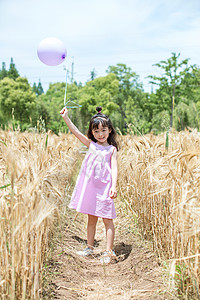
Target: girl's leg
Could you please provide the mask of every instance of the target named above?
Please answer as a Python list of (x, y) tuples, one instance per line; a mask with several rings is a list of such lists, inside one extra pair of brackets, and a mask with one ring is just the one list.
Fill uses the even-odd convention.
[(115, 233), (114, 224), (112, 219), (109, 219), (103, 218), (103, 220), (106, 230), (107, 247), (106, 251), (111, 251), (113, 249), (114, 239)]
[(88, 247), (92, 249), (93, 249), (94, 243), (94, 239), (96, 231), (96, 226), (98, 219), (98, 217), (92, 215), (88, 215), (88, 219), (87, 232), (87, 239)]

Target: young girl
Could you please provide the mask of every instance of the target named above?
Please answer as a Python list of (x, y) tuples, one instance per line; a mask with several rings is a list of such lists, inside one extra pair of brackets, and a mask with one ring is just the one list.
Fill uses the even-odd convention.
[(107, 248), (101, 261), (104, 263), (109, 263), (112, 256), (116, 256), (113, 250), (114, 236), (115, 232), (114, 227), (113, 220), (116, 216), (113, 198), (117, 198), (117, 192), (116, 188), (117, 182), (117, 154), (118, 146), (116, 140), (116, 133), (108, 116), (101, 113), (102, 107), (97, 107), (96, 109), (98, 113), (91, 118), (88, 132), (86, 136), (81, 133), (68, 117), (68, 111), (65, 106), (60, 112), (60, 113), (71, 132), (85, 145), (89, 148), (89, 149), (85, 157), (79, 174), (77, 180), (75, 188), (73, 192), (69, 207), (77, 210), (77, 211), (88, 215), (87, 234), (87, 240), (88, 246), (85, 250), (77, 252), (79, 255), (88, 256), (93, 253), (94, 241), (98, 217), (102, 217), (106, 230)]

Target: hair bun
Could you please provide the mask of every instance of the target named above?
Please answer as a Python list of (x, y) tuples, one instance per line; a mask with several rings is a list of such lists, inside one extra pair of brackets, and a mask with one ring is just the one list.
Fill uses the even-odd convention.
[(102, 110), (102, 107), (101, 106), (97, 106), (96, 109), (99, 114)]

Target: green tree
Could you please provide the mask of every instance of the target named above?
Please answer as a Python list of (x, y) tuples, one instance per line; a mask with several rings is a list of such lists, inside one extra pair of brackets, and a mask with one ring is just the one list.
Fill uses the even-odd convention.
[(0, 80), (1, 80), (6, 77), (8, 77), (15, 80), (19, 77), (19, 74), (16, 68), (12, 57), (11, 59), (9, 68), (8, 72), (6, 69), (6, 65), (5, 62), (2, 62), (2, 69), (0, 71)]
[(191, 100), (189, 105), (190, 107), (189, 111), (191, 112), (189, 118), (191, 126), (192, 127), (197, 127), (200, 131), (200, 68), (199, 68), (195, 66), (195, 67), (192, 72), (189, 83), (190, 87), (189, 95), (188, 96)]
[(39, 96), (40, 95), (44, 93), (44, 91), (40, 80), (39, 80), (37, 88), (37, 92)]
[(32, 89), (35, 94), (37, 95), (37, 86), (35, 82), (34, 83)]
[(185, 59), (179, 62), (180, 53), (176, 54), (177, 53), (172, 53), (172, 57), (171, 57), (165, 61), (161, 61), (155, 65), (163, 71), (163, 74), (160, 76), (154, 76), (150, 75), (149, 78), (152, 80), (149, 82), (158, 86), (158, 88), (155, 94), (157, 96), (152, 98), (154, 101), (153, 105), (157, 107), (157, 112), (161, 112), (162, 110), (166, 110), (170, 112), (170, 127), (173, 127), (173, 119), (174, 107), (180, 102), (183, 91), (181, 84), (183, 79), (189, 74), (191, 70), (191, 66), (188, 66), (189, 59)]
[(8, 71), (6, 69), (6, 63), (4, 62), (2, 62), (2, 69), (0, 71), (0, 80), (1, 80), (6, 77), (8, 76)]
[[(44, 120), (45, 124), (46, 130), (51, 130), (57, 134), (61, 131), (64, 132), (68, 130), (66, 125), (61, 117), (59, 113), (61, 109), (64, 105), (64, 100), (66, 84), (65, 82), (60, 83), (50, 84), (46, 94), (39, 95), (37, 99), (36, 112), (34, 118), (35, 123), (38, 118)], [(75, 82), (67, 85), (67, 89), (66, 98), (65, 102), (72, 101), (78, 104), (78, 99), (79, 95), (78, 92), (80, 88), (81, 90), (81, 85), (79, 85)], [(79, 113), (77, 109), (69, 109), (69, 114), (73, 121), (77, 124), (79, 124), (79, 117), (78, 115)]]
[[(122, 132), (125, 133), (128, 127), (127, 123), (132, 123), (132, 124), (136, 122), (135, 116), (141, 115), (140, 116), (142, 119), (144, 116), (142, 112), (143, 108), (143, 102), (145, 102), (144, 98), (146, 98), (143, 91), (143, 87), (141, 82), (139, 82), (139, 76), (128, 67), (124, 64), (118, 64), (115, 66), (108, 66), (107, 73), (114, 73), (119, 82), (119, 89), (113, 100), (117, 104), (119, 108), (120, 118), (119, 116), (120, 122), (119, 127)], [(141, 130), (141, 126), (140, 127)]]
[(1, 124), (6, 124), (14, 119), (18, 122), (22, 129), (24, 129), (30, 125), (30, 118), (35, 107), (36, 95), (32, 91), (32, 89), (28, 82), (26, 78), (19, 77), (15, 80), (7, 77), (0, 81), (0, 106), (2, 115), (1, 116)]
[(15, 80), (19, 77), (19, 74), (17, 70), (13, 61), (13, 58), (11, 58), (10, 65), (8, 72), (8, 77)]
[(40, 79), (38, 84), (37, 86), (35, 82), (34, 82), (33, 86), (32, 90), (33, 88), (33, 93), (34, 91), (37, 96), (38, 96), (44, 93), (44, 92)]
[(96, 72), (94, 68), (90, 73), (90, 79), (91, 81), (95, 79), (97, 76), (96, 77)]
[(78, 93), (79, 103), (81, 106), (80, 113), (81, 111), (82, 127), (85, 131), (88, 126), (89, 119), (96, 113), (95, 106), (102, 106), (103, 110), (103, 113), (110, 116), (112, 114), (116, 112), (119, 108), (118, 104), (114, 100), (118, 93), (119, 83), (117, 79), (115, 74), (111, 73), (103, 77), (99, 77), (91, 81), (87, 82), (85, 86), (80, 89)]
[(152, 126), (151, 130), (155, 133), (159, 133), (161, 131), (163, 132), (168, 130), (169, 128), (170, 119), (170, 115), (167, 109), (162, 111), (155, 114), (152, 120)]
[(187, 104), (182, 102), (179, 102), (175, 109), (174, 114), (174, 122), (178, 131), (184, 130), (189, 124), (188, 113), (189, 108)]
[(191, 66), (191, 72), (186, 74), (183, 78), (181, 82), (182, 98), (184, 99), (181, 101), (186, 101), (188, 105), (191, 101), (192, 102), (196, 103), (200, 101), (200, 68), (195, 65), (193, 66)]
[(145, 93), (140, 90), (136, 90), (134, 94), (132, 92), (132, 96), (129, 96), (128, 100), (126, 103), (126, 121), (128, 125), (128, 131), (135, 134), (145, 134), (149, 132), (151, 130), (152, 126), (152, 111), (150, 108), (149, 101), (150, 101), (148, 93)]
[(58, 134), (61, 120), (59, 113), (61, 107), (64, 103), (63, 98), (64, 100), (65, 84), (66, 83), (55, 83), (49, 85), (49, 88), (46, 93), (47, 94), (43, 94), (38, 97), (38, 101), (42, 102), (43, 106), (39, 105), (38, 108), (41, 115), (41, 111), (42, 113), (42, 119), (45, 120), (45, 125), (47, 130), (49, 129)]

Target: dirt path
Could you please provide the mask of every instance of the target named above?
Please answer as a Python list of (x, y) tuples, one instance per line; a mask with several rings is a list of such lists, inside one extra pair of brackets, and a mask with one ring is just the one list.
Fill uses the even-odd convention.
[(100, 262), (100, 257), (105, 248), (105, 235), (103, 223), (100, 218), (97, 225), (95, 252), (93, 257), (89, 258), (85, 258), (79, 257), (76, 253), (77, 250), (81, 250), (85, 248), (86, 238), (86, 226), (87, 220), (86, 216), (79, 214), (74, 221), (75, 213), (72, 211), (67, 211), (66, 223), (64, 227), (58, 235), (55, 250), (52, 257), (48, 262), (47, 273), (52, 274), (50, 283), (45, 288), (46, 299), (97, 299), (101, 300), (110, 299), (168, 299), (164, 293), (165, 288), (163, 283), (162, 270), (155, 255), (152, 251), (150, 244), (141, 240), (133, 221), (123, 206), (117, 208), (118, 216), (115, 220), (116, 233), (115, 244), (115, 251), (118, 259), (110, 265), (102, 265)]

